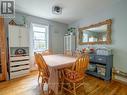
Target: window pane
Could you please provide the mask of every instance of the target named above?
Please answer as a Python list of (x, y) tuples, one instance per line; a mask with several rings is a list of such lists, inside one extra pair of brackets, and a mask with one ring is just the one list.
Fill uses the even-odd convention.
[(47, 37), (48, 33), (47, 29), (48, 31), (48, 26), (44, 25), (33, 24), (33, 30), (34, 34), (33, 41), (34, 39), (33, 43), (34, 47), (34, 51), (42, 51), (46, 49), (47, 49), (48, 45), (48, 37), (47, 39), (48, 35)]
[(40, 39), (45, 40), (45, 36), (46, 34), (45, 33), (35, 32), (34, 33), (34, 39)]
[(38, 26), (35, 27), (34, 25), (33, 30), (33, 31), (46, 32), (46, 28), (44, 27), (36, 27)]
[(46, 43), (47, 42), (43, 41), (34, 40), (34, 50), (42, 50), (46, 49)]

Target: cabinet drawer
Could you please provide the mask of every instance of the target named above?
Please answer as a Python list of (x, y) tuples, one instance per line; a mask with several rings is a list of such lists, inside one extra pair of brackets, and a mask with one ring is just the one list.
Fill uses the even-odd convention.
[(10, 79), (16, 78), (30, 74), (29, 73), (29, 69), (25, 70), (21, 70), (16, 72), (11, 72), (10, 75)]
[(28, 60), (29, 58), (29, 56), (22, 56), (18, 57), (10, 57), (10, 61), (14, 61), (23, 60)]
[(31, 63), (28, 61), (20, 61), (18, 62), (10, 62), (10, 66), (23, 65)]
[(90, 55), (90, 61), (94, 62), (95, 60), (95, 56), (94, 55)]
[(106, 65), (106, 61), (107, 61), (105, 56), (97, 56), (99, 55), (95, 56), (95, 61), (101, 63), (105, 63)]
[(16, 71), (25, 69), (29, 69), (31, 67), (29, 65), (25, 65), (23, 66), (11, 67), (10, 69), (11, 73), (12, 71)]

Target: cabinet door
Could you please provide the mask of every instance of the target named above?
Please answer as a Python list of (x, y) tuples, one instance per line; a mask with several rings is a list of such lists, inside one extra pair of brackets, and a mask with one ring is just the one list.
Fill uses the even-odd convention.
[(75, 46), (76, 48), (75, 43), (75, 36), (71, 36), (71, 42), (70, 40), (71, 47), (70, 47), (72, 51), (75, 51)]
[(20, 27), (20, 34), (19, 32), (20, 36), (19, 41), (20, 45), (18, 46), (23, 47), (28, 47), (29, 45), (28, 41), (29, 43), (29, 37), (27, 29), (24, 27)]
[(67, 36), (64, 36), (64, 51), (68, 50), (67, 49), (67, 44), (68, 44), (67, 40)]
[(9, 43), (10, 47), (18, 47), (19, 45), (19, 26), (13, 26), (9, 25)]
[(68, 39), (67, 43), (68, 42), (67, 46), (67, 50), (71, 50), (71, 36), (66, 37), (68, 38), (67, 41)]

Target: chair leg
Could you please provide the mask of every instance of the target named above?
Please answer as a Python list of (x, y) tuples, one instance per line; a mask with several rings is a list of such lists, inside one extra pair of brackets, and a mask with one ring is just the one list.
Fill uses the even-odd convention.
[(85, 88), (86, 90), (85, 85), (85, 80), (83, 80), (84, 84), (83, 82), (84, 90), (84, 95), (86, 95), (86, 91)]
[(61, 86), (61, 95), (63, 91), (64, 81), (64, 72), (62, 68), (61, 70), (61, 81), (62, 79), (61, 83), (62, 81)]
[(61, 95), (62, 95), (63, 91), (64, 79), (62, 79), (61, 90)]
[(42, 77), (41, 83), (41, 87), (43, 90), (44, 83), (44, 79)]
[(77, 84), (73, 83), (73, 91), (74, 93), (72, 94), (76, 95), (76, 85)]
[(38, 78), (38, 85), (39, 83), (40, 75), (40, 71), (39, 73)]
[(62, 80), (61, 75), (61, 70), (58, 70), (58, 75), (59, 83), (59, 87), (61, 90), (61, 84)]

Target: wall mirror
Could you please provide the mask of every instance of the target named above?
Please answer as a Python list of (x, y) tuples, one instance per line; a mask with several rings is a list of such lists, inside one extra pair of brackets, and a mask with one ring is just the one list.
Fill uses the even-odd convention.
[(80, 28), (78, 29), (79, 31), (79, 43), (80, 45), (87, 44), (110, 44), (111, 42), (111, 27), (112, 21), (113, 20), (110, 19), (106, 20), (102, 22), (96, 23), (98, 24), (93, 24), (89, 26)]

